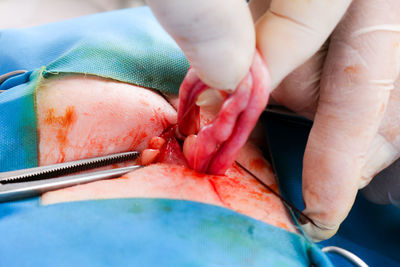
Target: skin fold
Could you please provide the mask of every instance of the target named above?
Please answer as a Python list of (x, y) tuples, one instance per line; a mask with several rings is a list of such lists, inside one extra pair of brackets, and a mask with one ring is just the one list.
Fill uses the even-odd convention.
[[(39, 163), (43, 165), (118, 152), (132, 150), (144, 151), (150, 147), (161, 147), (163, 143), (158, 137), (168, 126), (176, 124), (177, 112), (166, 99), (154, 91), (136, 86), (87, 75), (59, 75), (43, 81), (36, 93), (39, 140)], [(234, 163), (224, 175), (210, 175), (199, 173), (180, 164), (162, 163), (152, 164), (118, 178), (81, 185), (46, 193), (41, 198), (43, 204), (50, 204), (62, 202), (94, 199), (143, 197), (180, 199), (197, 201), (225, 207), (273, 225), (292, 231), (296, 229), (282, 202), (260, 183)], [(271, 167), (254, 144), (248, 141), (236, 158), (242, 165), (255, 174), (265, 183), (278, 192), (278, 188)], [(202, 120), (210, 119), (213, 115), (211, 111), (202, 115)], [(177, 102), (172, 97), (171, 102)]]

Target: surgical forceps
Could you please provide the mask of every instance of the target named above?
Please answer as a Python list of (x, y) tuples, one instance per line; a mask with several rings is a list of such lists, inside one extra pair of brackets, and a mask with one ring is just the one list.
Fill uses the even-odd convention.
[(136, 151), (126, 152), (68, 162), (51, 165), (5, 172), (0, 173), (0, 202), (4, 202), (14, 200), (36, 196), (45, 192), (85, 183), (117, 177), (142, 167), (141, 165), (136, 165), (125, 167), (102, 170), (77, 174), (72, 174), (80, 171), (89, 170), (100, 167), (136, 159), (140, 153)]

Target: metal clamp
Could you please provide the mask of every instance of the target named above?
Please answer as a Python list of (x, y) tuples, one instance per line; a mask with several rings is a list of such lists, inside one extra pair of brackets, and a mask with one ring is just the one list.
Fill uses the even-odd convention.
[(356, 255), (342, 248), (334, 246), (329, 246), (322, 248), (322, 251), (326, 253), (335, 253), (345, 258), (351, 262), (356, 266), (361, 267), (368, 267), (368, 265)]

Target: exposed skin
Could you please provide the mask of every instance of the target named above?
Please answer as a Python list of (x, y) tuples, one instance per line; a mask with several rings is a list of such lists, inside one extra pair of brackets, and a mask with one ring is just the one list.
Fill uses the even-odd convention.
[[(319, 227), (305, 225), (304, 230), (316, 241), (331, 237), (347, 215), (354, 201), (358, 188), (365, 186), (375, 174), (399, 157), (397, 145), (398, 123), (394, 111), (382, 122), (391, 92), (398, 77), (399, 68), (400, 2), (395, 0), (384, 1), (362, 0), (315, 1), (303, 0), (253, 0), (250, 6), (256, 22), (256, 47), (261, 52), (271, 77), (271, 89), (278, 87), (272, 94), (273, 98), (293, 110), (314, 119), (314, 123), (305, 153), (303, 171), (303, 194), (306, 206), (305, 213), (309, 215)], [(183, 13), (178, 8), (183, 1), (177, 0), (169, 3), (170, 17), (179, 14), (174, 20), (187, 21), (191, 16), (190, 9)], [(224, 11), (218, 9), (206, 14), (199, 19), (217, 27)], [(241, 27), (236, 37), (231, 32), (217, 35), (222, 43), (239, 41), (244, 30)], [(191, 31), (189, 35), (199, 35), (198, 39), (205, 39), (210, 32), (202, 28), (195, 32)], [(171, 34), (179, 30), (165, 17), (163, 23)], [(214, 54), (211, 62), (219, 66), (225, 58)], [(232, 69), (243, 70), (243, 65), (234, 66), (237, 62), (224, 61)], [(250, 46), (237, 51), (238, 55), (244, 55), (254, 47)], [(224, 67), (213, 71), (214, 78), (224, 74)], [(240, 17), (227, 16), (226, 21), (235, 20), (240, 22)], [(201, 69), (203, 62), (193, 61), (197, 69)], [(331, 34), (329, 45), (323, 45)], [(239, 14), (231, 9), (228, 14)], [(182, 46), (184, 53), (188, 48)], [(207, 83), (207, 77), (202, 78)], [(237, 76), (244, 77), (243, 73)]]
[[(91, 76), (63, 76), (45, 80), (37, 93), (37, 110), (39, 137), (39, 157), (41, 165), (129, 150), (161, 147), (164, 142), (159, 138), (150, 138), (158, 135), (169, 125), (176, 123), (176, 110), (162, 97), (153, 91), (135, 86)], [(186, 167), (174, 164), (158, 163), (149, 165), (119, 178), (81, 185), (46, 193), (41, 198), (43, 204), (92, 199), (142, 197), (183, 199), (197, 201), (222, 206), (285, 229), (292, 231), (297, 231), (282, 202), (260, 183), (237, 165), (233, 165), (224, 176), (208, 175), (196, 172)], [(278, 191), (277, 185), (271, 167), (254, 145), (248, 143), (242, 150), (237, 159), (240, 163), (255, 174), (274, 190)], [(201, 117), (205, 119), (210, 118), (212, 112)], [(73, 116), (69, 115), (69, 110), (73, 110)], [(136, 135), (138, 139), (132, 138), (132, 133)]]
[[(66, 76), (68, 77), (54, 78), (46, 81), (37, 92), (37, 104), (39, 143), (39, 165), (61, 162), (137, 149), (141, 150), (146, 147), (150, 138), (160, 134), (166, 126), (176, 123), (176, 111), (166, 102), (164, 98), (150, 90), (108, 80), (86, 76)], [(121, 102), (121, 95), (125, 97)]]

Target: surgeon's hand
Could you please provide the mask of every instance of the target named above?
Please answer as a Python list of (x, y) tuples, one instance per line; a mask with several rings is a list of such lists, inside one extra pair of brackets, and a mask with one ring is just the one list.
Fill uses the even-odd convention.
[[(354, 201), (358, 189), (364, 187), (381, 170), (386, 167), (399, 157), (400, 145), (400, 83), (399, 79), (400, 57), (400, 2), (396, 0), (381, 1), (367, 0), (354, 0), (343, 18), (327, 42), (314, 56), (288, 76), (271, 95), (274, 99), (293, 110), (315, 121), (308, 141), (304, 158), (303, 179), (303, 194), (306, 206), (305, 213), (313, 219), (321, 228), (316, 227), (309, 223), (305, 224), (305, 230), (316, 240), (326, 239), (333, 235), (347, 215)], [(258, 44), (266, 58), (273, 51), (272, 44), (261, 36), (267, 32), (259, 23), (257, 31)], [(294, 48), (284, 48), (285, 50), (276, 50), (272, 60), (278, 65), (288, 51), (298, 51)], [(301, 21), (299, 28), (301, 33), (316, 32), (309, 24), (291, 16), (291, 21)], [(287, 74), (285, 70), (274, 75), (281, 77)], [(309, 14), (311, 18), (316, 19), (315, 14)], [(282, 31), (273, 26), (271, 30)], [(281, 64), (281, 68), (286, 68), (285, 64)], [(272, 68), (270, 74), (274, 77)]]
[(251, 14), (244, 0), (164, 0), (148, 0), (146, 1), (161, 24), (180, 46), (192, 67), (203, 82), (212, 88), (233, 91), (248, 72), (252, 61), (255, 48), (255, 34), (254, 25)]
[[(399, 131), (395, 118), (389, 115), (396, 113), (395, 108), (389, 109), (382, 123), (391, 90), (398, 76), (399, 18), (400, 2), (393, 0), (386, 1), (354, 0), (349, 11), (350, 0), (327, 1), (253, 0), (250, 4), (253, 8), (254, 17), (261, 16), (256, 26), (257, 46), (267, 65), (271, 80), (272, 88), (279, 87), (271, 94), (276, 100), (294, 110), (315, 120), (307, 146), (304, 160), (303, 191), (307, 213), (319, 227), (306, 223), (305, 230), (316, 240), (326, 239), (335, 233), (351, 208), (358, 188), (364, 185), (374, 174), (398, 156), (396, 135)], [(157, 17), (181, 47), (201, 80), (211, 87), (232, 91), (245, 76), (251, 63), (254, 50), (254, 30), (247, 8), (242, 0), (199, 1), (191, 0), (148, 0)], [(347, 13), (328, 41), (323, 45), (345, 13)], [(389, 104), (396, 102), (395, 90)], [(281, 82), (293, 70), (294, 72)]]

